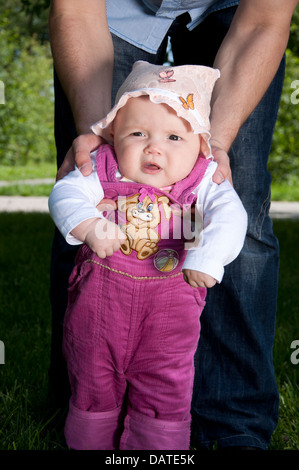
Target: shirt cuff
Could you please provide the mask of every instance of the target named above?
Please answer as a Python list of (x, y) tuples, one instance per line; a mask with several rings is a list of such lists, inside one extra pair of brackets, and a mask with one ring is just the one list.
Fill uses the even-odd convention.
[(67, 225), (62, 227), (62, 234), (65, 238), (67, 243), (71, 245), (79, 245), (83, 243), (82, 241), (78, 239), (71, 233), (73, 229), (86, 220), (94, 218), (104, 218), (102, 212), (99, 212), (96, 208), (93, 213), (88, 216), (87, 214), (84, 219), (76, 220), (70, 220), (68, 224)]
[(186, 258), (183, 264), (182, 269), (189, 269), (201, 272), (209, 275), (215, 279), (219, 283), (221, 282), (224, 274), (224, 268), (222, 263), (218, 262), (213, 259), (206, 257), (196, 250), (189, 250), (187, 254)]

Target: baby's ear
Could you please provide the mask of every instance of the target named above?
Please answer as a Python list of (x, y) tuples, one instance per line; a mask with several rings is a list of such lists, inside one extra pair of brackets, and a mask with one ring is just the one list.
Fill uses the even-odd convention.
[(206, 156), (207, 157), (211, 154), (211, 150), (209, 146), (205, 140), (200, 135), (200, 152)]
[(100, 136), (102, 137), (103, 141), (102, 143), (104, 144), (108, 144), (113, 145), (114, 138), (114, 134), (111, 131), (110, 125), (109, 128), (105, 128), (102, 130), (101, 131)]
[(110, 127), (109, 131), (109, 135), (113, 141), (114, 137), (114, 120), (109, 127)]

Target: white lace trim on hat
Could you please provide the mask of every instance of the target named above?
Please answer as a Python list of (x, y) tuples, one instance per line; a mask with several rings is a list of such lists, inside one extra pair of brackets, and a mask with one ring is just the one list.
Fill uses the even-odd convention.
[[(180, 97), (177, 93), (167, 90), (163, 90), (159, 88), (147, 88), (145, 89), (132, 90), (128, 93), (130, 94), (136, 92), (140, 92), (144, 91), (145, 92), (151, 97), (152, 97), (152, 93), (154, 93), (160, 96), (168, 97), (168, 98), (177, 102), (183, 106), (181, 99), (180, 101)], [(201, 126), (205, 128), (206, 128), (206, 125), (203, 118), (197, 109), (192, 109), (188, 107), (187, 111), (193, 114), (196, 119), (200, 125)], [(182, 98), (185, 100), (184, 96)]]

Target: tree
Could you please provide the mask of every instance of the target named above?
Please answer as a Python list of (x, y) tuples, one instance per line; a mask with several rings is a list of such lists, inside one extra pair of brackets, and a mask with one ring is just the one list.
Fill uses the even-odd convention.
[(53, 132), (53, 101), (54, 103), (52, 72), (52, 60), (48, 41), (43, 42), (37, 33), (25, 34), (26, 15), (20, 9), (19, 14), (20, 21), (16, 21), (17, 1), (10, 1), (0, 8), (0, 50), (2, 51), (0, 77), (4, 90), (5, 103), (0, 105), (0, 121), (1, 125), (0, 142), (0, 163), (10, 165), (26, 164), (29, 160), (40, 161), (54, 161), (55, 152)]

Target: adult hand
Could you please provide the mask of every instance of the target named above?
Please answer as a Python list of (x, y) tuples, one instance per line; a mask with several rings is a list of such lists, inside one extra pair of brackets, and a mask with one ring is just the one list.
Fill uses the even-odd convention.
[(90, 157), (90, 153), (106, 141), (101, 137), (91, 133), (78, 136), (73, 142), (71, 147), (68, 151), (62, 164), (58, 170), (56, 177), (57, 181), (61, 179), (69, 173), (69, 172), (74, 170), (76, 164), (78, 168), (84, 176), (88, 176), (92, 171), (92, 163)]
[(220, 184), (226, 179), (232, 184), (233, 184), (229, 157), (226, 151), (219, 147), (215, 146), (212, 145), (212, 154), (218, 166), (214, 174), (212, 179), (215, 183)]

